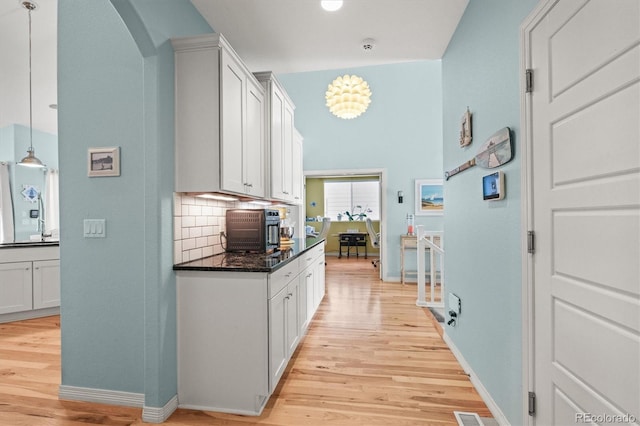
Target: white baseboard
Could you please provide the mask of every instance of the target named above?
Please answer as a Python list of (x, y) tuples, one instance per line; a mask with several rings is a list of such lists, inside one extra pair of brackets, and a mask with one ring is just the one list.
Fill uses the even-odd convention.
[(162, 423), (168, 419), (171, 415), (178, 407), (178, 398), (176, 394), (162, 407), (149, 407), (145, 406), (143, 407), (142, 420), (149, 423)]
[(510, 424), (506, 417), (477, 376), (474, 371), (473, 371), (451, 339), (447, 336), (446, 329), (443, 338), (445, 342), (456, 358), (461, 365), (463, 369), (469, 376), (470, 380), (498, 423), (500, 426), (509, 426)]
[(70, 400), (90, 402), (114, 405), (137, 407), (143, 408), (144, 402), (144, 394), (100, 389), (79, 387), (60, 385), (59, 390), (59, 398), (63, 400)]
[(24, 320), (38, 318), (60, 314), (60, 307), (52, 307), (50, 308), (46, 308), (13, 313), (3, 314), (0, 315), (0, 323), (4, 323)]
[(59, 399), (66, 400), (80, 401), (113, 405), (143, 408), (142, 415), (142, 421), (149, 423), (161, 423), (167, 420), (178, 407), (178, 399), (177, 394), (173, 397), (162, 407), (150, 407), (144, 405), (144, 394), (100, 389), (69, 386), (61, 385), (59, 388)]

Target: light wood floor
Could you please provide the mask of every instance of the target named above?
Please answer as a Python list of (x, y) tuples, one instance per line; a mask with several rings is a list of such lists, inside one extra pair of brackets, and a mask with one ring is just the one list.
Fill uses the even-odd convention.
[[(328, 257), (326, 297), (274, 394), (260, 418), (178, 409), (165, 424), (170, 425), (339, 425), (456, 425), (453, 410), (477, 412), (483, 417), (490, 417), (490, 413), (440, 336), (428, 313), (415, 306), (416, 294), (415, 286), (380, 282), (369, 260)], [(108, 425), (141, 425), (141, 409), (57, 400), (60, 377), (60, 339), (59, 316), (0, 325), (0, 425), (18, 426), (103, 424)]]

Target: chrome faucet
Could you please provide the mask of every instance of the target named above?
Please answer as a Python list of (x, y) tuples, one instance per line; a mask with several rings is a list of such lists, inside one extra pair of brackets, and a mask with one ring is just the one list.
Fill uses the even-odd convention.
[(53, 235), (50, 233), (45, 233), (45, 210), (43, 202), (41, 192), (38, 195), (38, 205), (39, 209), (38, 222), (38, 229), (41, 234), (41, 242), (45, 242), (45, 239)]

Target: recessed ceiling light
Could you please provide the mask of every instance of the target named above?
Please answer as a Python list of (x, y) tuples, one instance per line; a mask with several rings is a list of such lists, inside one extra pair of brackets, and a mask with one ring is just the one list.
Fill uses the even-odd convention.
[(343, 4), (343, 0), (322, 0), (321, 3), (322, 8), (327, 11), (331, 12), (339, 10), (342, 6)]

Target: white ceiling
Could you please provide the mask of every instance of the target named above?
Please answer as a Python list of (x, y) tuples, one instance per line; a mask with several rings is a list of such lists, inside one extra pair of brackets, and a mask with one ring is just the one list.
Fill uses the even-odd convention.
[[(28, 54), (29, 44), (28, 13), (18, 0), (0, 0), (0, 128), (15, 123), (29, 126), (29, 58)], [(57, 135), (57, 112), (48, 106), (57, 103), (57, 36), (57, 0), (36, 0), (37, 9), (32, 12), (32, 65), (33, 121), (34, 128)]]
[[(335, 12), (326, 12), (320, 6), (320, 0), (190, 0), (215, 31), (223, 34), (252, 71), (272, 71), (277, 74), (284, 73), (345, 68), (431, 59), (441, 59), (469, 0), (345, 0), (342, 8)], [(368, 51), (363, 48), (363, 40), (368, 38), (374, 39), (374, 48)]]
[[(321, 9), (319, 0), (190, 0), (214, 29), (224, 35), (252, 71), (272, 71), (279, 74), (284, 73), (345, 68), (441, 58), (469, 0), (345, 0), (342, 8), (336, 12), (327, 12)], [(13, 123), (29, 126), (28, 47), (28, 14), (18, 0), (0, 0), (0, 123), (0, 128)], [(57, 37), (57, 0), (37, 0), (38, 9), (32, 13), (32, 44), (33, 128), (57, 135), (57, 112), (48, 106), (57, 103)], [(366, 51), (363, 47), (363, 39), (374, 38), (373, 49)]]

